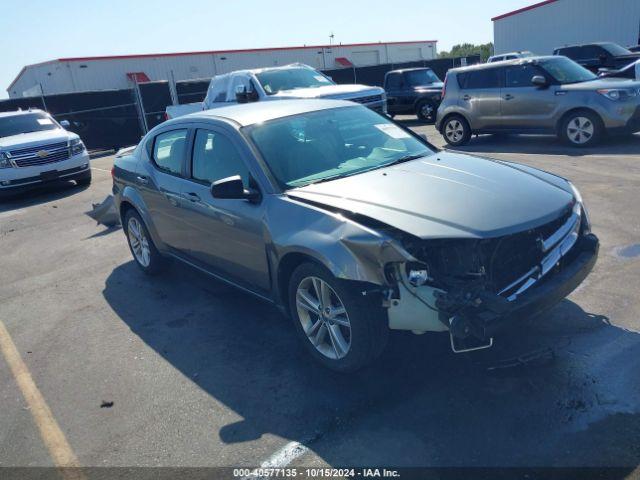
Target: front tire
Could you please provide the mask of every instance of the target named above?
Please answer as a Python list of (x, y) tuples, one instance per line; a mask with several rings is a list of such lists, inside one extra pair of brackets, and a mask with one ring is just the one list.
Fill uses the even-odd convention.
[(567, 115), (561, 123), (560, 130), (560, 136), (564, 143), (574, 147), (581, 148), (590, 147), (597, 144), (601, 139), (604, 129), (601, 119), (594, 113), (587, 111), (576, 111)]
[(166, 260), (160, 253), (155, 246), (146, 226), (139, 214), (134, 210), (130, 208), (125, 215), (124, 224), (123, 224), (130, 250), (138, 267), (146, 274), (151, 275), (157, 274), (165, 268), (166, 264)]
[(460, 115), (450, 115), (444, 122), (442, 126), (442, 133), (447, 143), (452, 146), (461, 146), (467, 144), (471, 137), (471, 130), (469, 124), (465, 118)]
[(90, 168), (87, 173), (83, 174), (80, 178), (76, 179), (76, 182), (77, 186), (86, 187), (90, 185), (92, 180), (92, 176)]
[(388, 337), (388, 331), (383, 308), (364, 301), (364, 297), (349, 282), (336, 279), (326, 268), (314, 263), (303, 263), (293, 272), (289, 284), (289, 308), (299, 337), (312, 356), (324, 366), (339, 372), (353, 372), (371, 363), (383, 350)]

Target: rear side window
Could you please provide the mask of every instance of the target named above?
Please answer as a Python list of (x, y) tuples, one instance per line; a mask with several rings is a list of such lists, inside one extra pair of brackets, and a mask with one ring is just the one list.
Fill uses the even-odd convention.
[(517, 66), (505, 67), (505, 88), (526, 87), (531, 87), (532, 85), (531, 80), (533, 76), (540, 75), (540, 72), (534, 67), (530, 65), (519, 65)]
[(162, 170), (172, 174), (180, 175), (182, 171), (182, 165), (186, 147), (187, 129), (175, 130), (160, 134), (155, 138), (153, 150), (153, 160), (157, 167)]
[(387, 88), (392, 89), (397, 88), (395, 89), (402, 87), (403, 82), (402, 81), (402, 76), (399, 72), (395, 74), (391, 74), (387, 76)]
[(198, 130), (194, 142), (192, 164), (192, 176), (194, 180), (209, 183), (225, 178), (236, 175), (240, 175), (246, 187), (248, 184), (249, 172), (241, 157), (240, 153), (230, 140), (222, 134), (207, 130)]
[(502, 68), (489, 68), (485, 69), (467, 72), (457, 75), (459, 84), (461, 89), (480, 89), (501, 88), (501, 75), (503, 71)]

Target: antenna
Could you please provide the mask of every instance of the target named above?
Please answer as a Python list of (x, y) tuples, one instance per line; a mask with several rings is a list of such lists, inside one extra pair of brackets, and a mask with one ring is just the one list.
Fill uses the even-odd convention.
[(334, 35), (333, 31), (332, 31), (329, 36), (329, 46), (332, 46), (335, 35)]

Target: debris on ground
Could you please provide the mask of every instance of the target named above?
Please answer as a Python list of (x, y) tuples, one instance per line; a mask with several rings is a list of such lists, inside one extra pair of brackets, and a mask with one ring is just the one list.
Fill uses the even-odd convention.
[(115, 207), (114, 199), (113, 195), (108, 195), (102, 203), (92, 203), (92, 210), (86, 213), (90, 217), (94, 219), (98, 224), (102, 224), (108, 227), (112, 227), (120, 225), (120, 219), (117, 211)]
[(109, 408), (113, 407), (114, 403), (113, 401), (102, 401), (100, 408)]

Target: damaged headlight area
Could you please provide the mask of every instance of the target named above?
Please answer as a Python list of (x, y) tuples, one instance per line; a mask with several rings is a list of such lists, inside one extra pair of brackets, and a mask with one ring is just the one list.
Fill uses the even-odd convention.
[(452, 350), (457, 352), (489, 347), (492, 343), (491, 333), (502, 320), (533, 315), (561, 300), (582, 282), (593, 266), (597, 256), (598, 240), (590, 232), (581, 198), (576, 194), (576, 201), (557, 219), (541, 226), (506, 236), (476, 239), (424, 239), (405, 237), (402, 242), (403, 247), (417, 260), (387, 267), (387, 277), (395, 287), (389, 303), (388, 315), (390, 328), (411, 330), (418, 334), (427, 331), (450, 331)]

